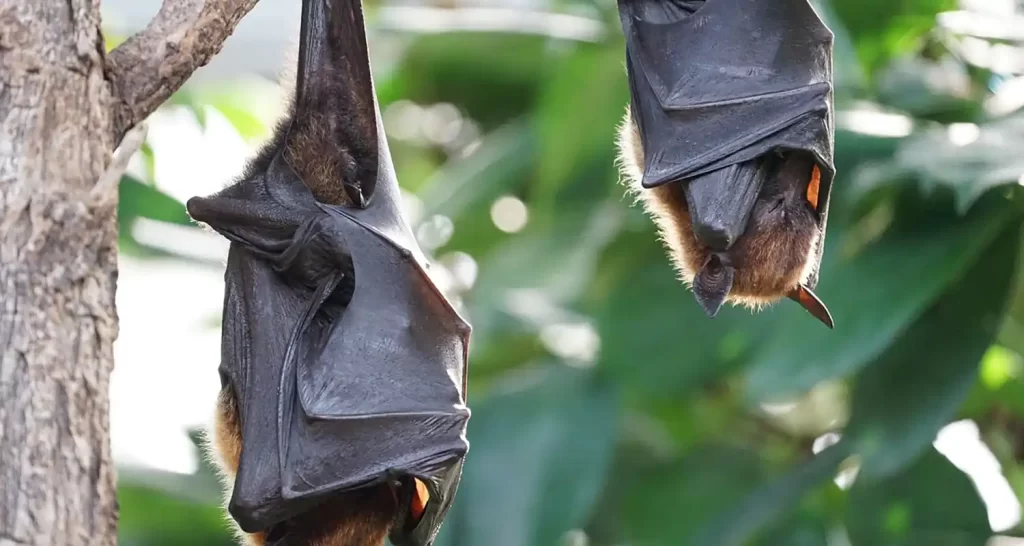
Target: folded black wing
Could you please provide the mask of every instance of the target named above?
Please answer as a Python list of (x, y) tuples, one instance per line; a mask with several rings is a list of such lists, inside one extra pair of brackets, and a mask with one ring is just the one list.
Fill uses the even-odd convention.
[(645, 151), (643, 186), (647, 188), (696, 177), (776, 151), (802, 151), (813, 155), (821, 168), (817, 210), (823, 239), (833, 174), (832, 34), (806, 0), (619, 0), (620, 19), (627, 42), (627, 65), (631, 94), (631, 108)]
[(240, 463), (229, 505), (231, 515), (245, 532), (259, 531), (304, 512), (331, 494), (414, 476), (427, 484), (431, 497), (418, 523), (395, 526), (390, 539), (397, 545), (429, 546), (454, 499), (468, 447), (466, 428), (470, 413), (465, 403), (469, 327), (429, 278), (426, 262), (401, 211), (401, 196), (372, 88), (360, 0), (303, 0), (303, 20), (293, 124), (325, 119), (335, 141), (316, 141), (337, 151), (324, 159), (352, 157), (344, 184), (352, 203), (332, 206), (317, 201), (284, 154), (288, 131), (265, 161), (257, 160), (245, 178), (211, 197), (190, 199), (189, 214), (231, 240), (226, 275), (220, 374), (237, 398), (242, 440)]

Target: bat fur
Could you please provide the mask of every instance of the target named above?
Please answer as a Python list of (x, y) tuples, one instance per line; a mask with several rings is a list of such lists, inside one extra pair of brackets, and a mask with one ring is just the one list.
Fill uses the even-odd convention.
[[(343, 205), (351, 203), (340, 181), (353, 176), (370, 156), (368, 151), (377, 143), (368, 136), (375, 134), (360, 123), (360, 118), (353, 113), (358, 107), (354, 94), (336, 78), (325, 78), (331, 85), (317, 86), (315, 95), (309, 97), (316, 104), (313, 115), (295, 117), (294, 86), (299, 46), (295, 39), (280, 79), (280, 85), (288, 96), (287, 113), (277, 124), (272, 135), (249, 162), (238, 180), (249, 179), (254, 173), (266, 170), (277, 151), (283, 147), (289, 166), (302, 178), (318, 201), (328, 204)], [(399, 507), (387, 484), (336, 494), (314, 509), (266, 532), (248, 533), (241, 531), (232, 519), (228, 518), (240, 542), (252, 546), (382, 546), (399, 511)], [(219, 469), (226, 503), (230, 498), (241, 455), (242, 443), (237, 403), (231, 387), (227, 384), (218, 395), (213, 426), (207, 433), (206, 453)], [(287, 533), (282, 537), (273, 535)]]
[[(735, 277), (726, 301), (755, 310), (784, 298), (793, 290), (807, 281), (814, 269), (813, 253), (820, 233), (811, 209), (804, 198), (808, 179), (793, 181), (773, 177), (759, 195), (745, 232), (730, 249), (724, 252), (735, 269)], [(619, 128), (618, 145), (618, 164), (628, 190), (636, 196), (655, 223), (682, 281), (688, 286), (692, 285), (695, 275), (707, 263), (712, 254), (708, 247), (700, 243), (694, 234), (682, 185), (676, 182), (645, 189), (641, 185), (643, 175), (644, 151), (639, 131), (627, 106), (627, 113)], [(802, 184), (800, 191), (791, 191), (798, 187), (793, 184)]]

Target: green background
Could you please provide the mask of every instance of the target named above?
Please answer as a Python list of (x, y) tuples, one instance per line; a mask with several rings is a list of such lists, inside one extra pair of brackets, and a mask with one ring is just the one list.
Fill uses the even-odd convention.
[[(625, 194), (614, 165), (614, 135), (628, 99), (622, 38), (613, 1), (560, 1), (552, 8), (584, 15), (604, 25), (603, 38), (581, 42), (533, 33), (466, 31), (419, 34), (376, 28), (376, 2), (368, 3), (371, 49), (379, 39), (401, 44), (393, 58), (373, 66), (382, 110), (403, 99), (424, 106), (450, 102), (479, 128), (479, 145), (454, 151), (421, 139), (390, 139), (401, 185), (423, 202), (423, 218), (447, 217), (453, 229), (434, 257), (470, 255), (479, 268), (475, 284), (460, 297), (474, 328), (470, 361), (471, 448), (460, 490), (437, 546), (981, 545), (992, 535), (985, 506), (970, 479), (932, 446), (937, 432), (951, 421), (973, 419), (1019, 498), (1024, 491), (1024, 336), (1024, 298), (1017, 289), (1024, 166), (1024, 113), (990, 107), (1016, 75), (963, 52), (964, 42), (1020, 51), (997, 17), (987, 17), (977, 36), (962, 35), (939, 25), (936, 14), (958, 7), (947, 0), (835, 0), (815, 3), (835, 35), (836, 179), (819, 293), (836, 318), (831, 332), (789, 302), (756, 314), (730, 307), (709, 321), (674, 275), (650, 222)], [(212, 472), (205, 465), (192, 477), (126, 469), (120, 474), (121, 543), (128, 546), (230, 545)], [(121, 186), (122, 253), (143, 257), (163, 254), (134, 240), (128, 227), (139, 216), (189, 226), (182, 204), (142, 177), (125, 177)], [(270, 127), (244, 106), (237, 88), (189, 86), (166, 106), (192, 108), (202, 124), (204, 107), (213, 106), (248, 139), (264, 138)], [(530, 213), (524, 230), (506, 234), (491, 221), (491, 204), (503, 194), (520, 198)], [(816, 439), (833, 431), (842, 439), (825, 450), (814, 449)], [(858, 470), (852, 486), (834, 481), (838, 470)]]

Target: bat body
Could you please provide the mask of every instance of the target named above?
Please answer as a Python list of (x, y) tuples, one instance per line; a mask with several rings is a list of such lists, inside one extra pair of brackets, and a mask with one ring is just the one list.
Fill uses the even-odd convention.
[(430, 546), (454, 498), (468, 446), (465, 433), (470, 412), (465, 403), (469, 327), (430, 279), (426, 262), (401, 212), (399, 192), (372, 85), (360, 0), (303, 0), (296, 88), (289, 114), (237, 182), (213, 196), (188, 200), (189, 214), (231, 240), (225, 279), (220, 395), (209, 440), (209, 452), (222, 471), (229, 511), (245, 540), (255, 546), (380, 546), (387, 537), (397, 546)]
[(834, 169), (832, 165), (831, 34), (805, 0), (619, 0), (620, 17), (627, 42), (627, 67), (632, 101), (619, 137), (619, 162), (625, 179), (654, 218), (684, 282), (689, 284), (702, 307), (713, 318), (725, 301), (756, 308), (788, 296), (831, 327), (831, 316), (812, 290), (817, 283)]

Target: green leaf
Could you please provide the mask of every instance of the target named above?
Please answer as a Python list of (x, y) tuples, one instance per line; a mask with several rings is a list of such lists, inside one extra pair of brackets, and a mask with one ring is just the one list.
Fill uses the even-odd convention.
[[(880, 355), (950, 284), (962, 276), (1003, 229), (1012, 213), (1004, 199), (992, 199), (985, 207), (980, 204), (960, 220), (950, 210), (911, 222), (912, 226), (888, 230), (880, 240), (852, 256), (844, 256), (833, 231), (827, 248), (818, 293), (831, 310), (837, 327), (832, 331), (826, 330), (798, 306), (787, 305), (778, 310), (778, 327), (753, 360), (746, 383), (749, 399), (761, 401), (802, 392), (823, 380), (849, 375), (864, 367)], [(851, 230), (846, 237), (854, 238)]]
[[(977, 126), (967, 125), (949, 126), (920, 133), (903, 140), (892, 160), (858, 172), (853, 182), (856, 189), (860, 194), (897, 181), (917, 182), (924, 191), (944, 188), (954, 193), (958, 210), (965, 211), (991, 189), (1007, 185), (1017, 185), (1024, 171), (1024, 156), (1019, 151), (1024, 148), (1024, 114)], [(959, 138), (974, 140), (968, 142)]]
[(833, 32), (833, 83), (838, 100), (855, 94), (865, 86), (865, 77), (856, 52), (855, 47), (849, 32), (844, 25), (829, 0), (814, 0), (812, 4), (822, 21)]
[(588, 195), (604, 196), (611, 190), (622, 192), (615, 183), (617, 175), (610, 157), (614, 158), (616, 127), (623, 117), (629, 98), (622, 45), (617, 41), (612, 44), (580, 44), (558, 64), (555, 77), (546, 83), (535, 113), (540, 151), (536, 185), (532, 186), (534, 204), (550, 208), (561, 193), (576, 206)]
[(204, 504), (187, 501), (150, 488), (122, 484), (118, 487), (119, 517), (118, 539), (121, 544), (136, 544), (150, 546), (233, 546), (234, 540), (222, 508), (216, 504)]
[(437, 544), (455, 546), (543, 546), (557, 544), (564, 533), (585, 523), (603, 487), (617, 433), (617, 399), (608, 387), (596, 381), (592, 374), (562, 365), (549, 365), (505, 384), (503, 389), (474, 404), (468, 432), (471, 448), (467, 457), (457, 497)]
[(545, 38), (533, 35), (474, 32), (448, 32), (443, 34), (418, 35), (407, 47), (404, 55), (396, 69), (393, 85), (403, 90), (403, 98), (423, 104), (444, 101), (457, 105), (486, 130), (499, 126), (521, 115), (532, 107), (540, 84), (551, 69), (549, 43)]
[(934, 449), (930, 449), (901, 473), (885, 481), (870, 483), (859, 481), (850, 489), (846, 521), (847, 531), (854, 546), (983, 546), (991, 535), (986, 509), (970, 479)]
[(516, 185), (524, 179), (528, 168), (533, 162), (535, 152), (532, 132), (526, 123), (517, 120), (499, 128), (485, 136), (476, 150), (467, 157), (450, 160), (429, 179), (417, 194), (424, 204), (424, 216), (441, 214), (457, 220), (474, 209), (481, 208), (487, 209), (496, 198), (515, 189)]
[(765, 475), (759, 455), (755, 452), (727, 446), (704, 446), (676, 461), (655, 465), (632, 473), (622, 497), (622, 520), (630, 544), (637, 546), (719, 546), (711, 543), (700, 543), (695, 534), (708, 522), (726, 512), (761, 483)]
[(619, 269), (596, 313), (601, 344), (601, 370), (633, 396), (677, 397), (706, 382), (729, 372), (744, 362), (743, 358), (760, 339), (764, 328), (756, 328), (761, 318), (743, 309), (727, 307), (713, 320), (709, 320), (670, 265), (664, 250), (653, 232), (646, 230), (616, 242), (609, 252), (621, 258), (618, 264), (608, 262), (601, 266), (606, 269)]
[[(840, 444), (831, 446), (806, 463), (800, 464), (782, 477), (774, 480), (759, 488), (724, 513), (713, 518), (701, 531), (694, 544), (722, 546), (744, 546), (761, 530), (784, 518), (809, 491), (832, 478), (840, 465), (850, 452)], [(784, 529), (774, 529), (774, 533), (788, 532)]]
[(947, 56), (935, 61), (912, 55), (906, 55), (895, 60), (878, 79), (878, 100), (889, 107), (907, 112), (914, 117), (946, 122), (976, 120), (983, 112), (983, 104), (973, 96), (974, 90), (970, 76), (959, 60)]
[(184, 204), (153, 186), (140, 181), (128, 175), (121, 177), (119, 185), (119, 204), (118, 213), (122, 228), (130, 227), (130, 222), (136, 218), (141, 217), (181, 225), (194, 225), (188, 215)]
[(831, 0), (830, 3), (854, 41), (859, 57), (869, 73), (873, 73), (890, 59), (898, 55), (912, 50), (935, 25), (935, 17), (939, 12), (957, 8), (956, 0)]
[(515, 315), (536, 328), (567, 321), (570, 313), (562, 308), (573, 306), (589, 286), (597, 271), (598, 262), (603, 250), (614, 238), (621, 226), (621, 210), (606, 204), (598, 215), (583, 211), (566, 212), (549, 224), (530, 224), (527, 229), (495, 247), (480, 260), (480, 280), (473, 292), (472, 313), (474, 331), (487, 332), (494, 328), (502, 315)]
[(979, 364), (1001, 324), (1012, 280), (1015, 276), (1020, 237), (1020, 222), (1013, 222), (984, 250), (983, 259), (977, 260), (968, 272), (899, 337), (891, 347), (858, 376), (852, 399), (852, 416), (843, 440), (851, 443), (864, 460), (858, 479), (892, 475), (934, 440), (937, 432), (952, 418), (967, 396), (977, 377)]

